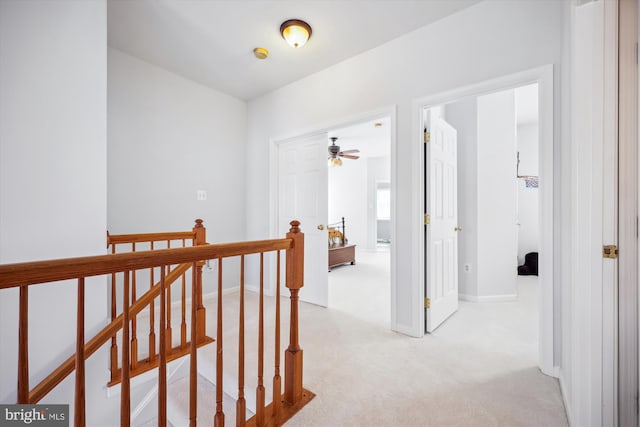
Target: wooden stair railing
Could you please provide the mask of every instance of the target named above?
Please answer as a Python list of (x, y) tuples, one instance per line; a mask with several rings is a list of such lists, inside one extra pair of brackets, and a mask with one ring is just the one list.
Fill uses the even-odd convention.
[[(0, 265), (0, 289), (20, 287), (20, 300), (18, 344), (18, 403), (34, 403), (29, 388), (28, 320), (28, 288), (33, 285), (75, 279), (78, 291), (76, 352), (71, 370), (76, 369), (76, 380), (74, 414), (75, 425), (84, 427), (86, 418), (84, 364), (86, 359), (100, 347), (99, 341), (105, 343), (111, 339), (120, 324), (122, 329), (121, 374), (121, 426), (130, 426), (131, 343), (129, 333), (132, 326), (130, 319), (147, 306), (158, 294), (161, 300), (159, 317), (160, 337), (158, 372), (158, 425), (167, 426), (167, 395), (166, 368), (169, 350), (167, 340), (168, 282), (182, 275), (181, 264), (190, 263), (193, 269), (191, 292), (191, 328), (189, 384), (189, 417), (191, 426), (197, 426), (197, 384), (198, 290), (202, 284), (197, 282), (196, 268), (204, 260), (218, 260), (216, 347), (216, 403), (214, 425), (220, 427), (224, 425), (222, 366), (224, 356), (222, 346), (222, 260), (231, 257), (241, 257), (241, 279), (240, 287), (238, 396), (236, 426), (275, 426), (283, 424), (313, 398), (314, 394), (302, 387), (302, 352), (298, 338), (298, 292), (303, 287), (304, 269), (304, 236), (297, 221), (292, 221), (290, 231), (284, 239), (279, 239), (167, 249), (4, 265)], [(290, 342), (285, 354), (284, 394), (282, 391), (280, 373), (280, 303), (276, 297), (275, 362), (272, 403), (265, 405), (263, 378), (264, 302), (264, 253), (277, 252), (277, 264), (276, 295), (280, 296), (280, 252), (286, 251), (286, 285), (290, 292)], [(246, 421), (244, 393), (245, 358), (244, 347), (244, 257), (249, 254), (260, 254), (260, 286), (258, 379), (256, 416)], [(99, 335), (84, 343), (84, 299), (85, 277), (122, 274), (124, 290), (122, 297), (124, 310), (121, 316), (116, 317)], [(160, 283), (130, 305), (131, 271), (160, 267)], [(63, 375), (66, 368), (60, 367), (41, 383), (52, 383), (49, 378)], [(166, 268), (171, 265), (180, 265), (168, 273)]]
[[(192, 231), (178, 232), (112, 235), (107, 232), (107, 247), (111, 249), (112, 254), (124, 252), (122, 246), (129, 252), (135, 252), (143, 245), (149, 250), (156, 250), (163, 244), (167, 250), (177, 243), (181, 247), (187, 247), (187, 241), (192, 246), (206, 245), (206, 229), (201, 218), (196, 220)], [(147, 346), (148, 352), (147, 357), (139, 355), (138, 334), (138, 312), (130, 313), (131, 330), (130, 335), (130, 374), (131, 378), (158, 367), (155, 325), (155, 300), (151, 299), (145, 309), (149, 317), (149, 329)], [(166, 311), (167, 316), (165, 324), (166, 332), (165, 345), (167, 345), (168, 362), (189, 354), (189, 343), (187, 339), (187, 319), (186, 315), (187, 287), (187, 271), (192, 265), (186, 263), (187, 270), (181, 268), (181, 298), (180, 343), (174, 346), (173, 341), (171, 310), (172, 299), (171, 295), (172, 285), (176, 280), (166, 281)], [(206, 335), (205, 309), (202, 299), (202, 270), (203, 262), (198, 262), (192, 273), (192, 283), (196, 283), (196, 313), (198, 334), (196, 338), (198, 348), (214, 341)], [(155, 282), (157, 268), (150, 268), (145, 271), (135, 270), (131, 271), (131, 305), (138, 301), (138, 273), (146, 272), (149, 280), (149, 290), (158, 287), (154, 295), (160, 295), (159, 290), (160, 282)], [(121, 373), (116, 333), (111, 336), (110, 367), (110, 386), (120, 383)], [(117, 291), (118, 285), (115, 272), (111, 278), (111, 320), (118, 318), (117, 310)]]
[[(44, 379), (28, 393), (28, 399), (24, 402), (33, 403), (37, 403), (47, 394), (51, 391), (75, 369), (76, 357), (75, 354), (66, 360), (47, 377)], [(85, 344), (82, 350), (86, 359), (92, 355), (114, 335), (122, 328), (123, 322), (123, 314), (120, 314)], [(129, 317), (134, 316), (144, 309), (151, 301), (160, 295), (160, 283), (158, 283), (134, 303), (130, 306)], [(171, 271), (166, 277), (166, 283), (174, 283), (185, 272), (192, 266), (185, 263), (178, 266)]]

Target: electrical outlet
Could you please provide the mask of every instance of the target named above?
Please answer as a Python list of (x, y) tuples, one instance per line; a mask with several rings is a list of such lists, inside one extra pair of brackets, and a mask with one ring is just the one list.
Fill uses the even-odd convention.
[(197, 190), (197, 200), (199, 201), (203, 201), (207, 199), (207, 194), (206, 190)]
[(464, 271), (466, 272), (470, 272), (471, 268), (471, 265), (469, 264), (464, 264)]

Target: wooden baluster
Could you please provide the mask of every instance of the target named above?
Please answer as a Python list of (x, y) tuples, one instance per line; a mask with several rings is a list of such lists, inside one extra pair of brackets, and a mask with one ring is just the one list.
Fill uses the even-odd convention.
[(301, 401), (303, 392), (302, 383), (303, 352), (299, 345), (298, 332), (298, 293), (304, 282), (304, 234), (300, 232), (299, 226), (299, 222), (294, 220), (290, 223), (292, 227), (286, 237), (293, 240), (292, 248), (287, 250), (286, 255), (286, 267), (287, 271), (286, 280), (286, 285), (290, 292), (291, 307), (290, 310), (290, 339), (289, 346), (285, 353), (285, 399), (289, 404), (294, 405)]
[(197, 326), (197, 308), (196, 304), (198, 284), (198, 279), (196, 271), (196, 262), (194, 262), (192, 266), (192, 283), (191, 306), (191, 331), (190, 364), (190, 376), (189, 409), (190, 427), (197, 427), (197, 361)]
[(121, 427), (126, 427), (130, 426), (130, 369), (129, 326), (129, 285), (130, 280), (129, 276), (130, 272), (128, 270), (124, 272), (123, 301), (122, 334), (122, 350), (121, 373)]
[[(155, 304), (153, 298), (149, 304), (150, 314), (150, 326), (149, 337), (149, 361), (154, 363), (156, 356), (156, 347), (155, 324)], [(155, 284), (154, 274), (155, 272), (155, 268), (150, 268), (150, 289), (152, 289)], [(154, 243), (152, 240), (150, 244), (150, 249), (154, 251)]]
[[(137, 330), (137, 316), (134, 314), (131, 319), (131, 369), (133, 370), (137, 369), (138, 359), (138, 353)], [(137, 286), (136, 281), (137, 271), (133, 269), (132, 274), (131, 303), (132, 305), (136, 302), (137, 296)], [(132, 252), (136, 252), (136, 245), (134, 241), (132, 244)]]
[(29, 382), (29, 365), (28, 342), (28, 285), (21, 285), (19, 293), (19, 320), (18, 343), (18, 362), (17, 395), (17, 403), (22, 404), (29, 404), (29, 393), (30, 389)]
[[(206, 338), (206, 310), (203, 304), (202, 275), (202, 263), (198, 263), (197, 269), (199, 286), (197, 290), (197, 308), (198, 330), (198, 342), (200, 342)], [(194, 237), (193, 246), (206, 245), (206, 229), (203, 225), (203, 219), (195, 219), (196, 224), (193, 229)]]
[(222, 258), (218, 258), (218, 271), (217, 314), (217, 340), (216, 371), (216, 413), (214, 419), (214, 427), (224, 427), (223, 396), (223, 350), (222, 341), (223, 337), (222, 332), (222, 323), (223, 319), (222, 314)]
[(265, 390), (263, 382), (264, 352), (264, 253), (260, 253), (260, 280), (259, 303), (259, 317), (258, 340), (258, 384), (256, 390), (256, 427), (264, 427), (265, 423)]
[(85, 284), (84, 278), (79, 278), (77, 285), (77, 328), (76, 345), (75, 368), (75, 390), (74, 425), (77, 427), (85, 426), (86, 415), (85, 406), (85, 375), (84, 328)]
[(280, 370), (280, 303), (281, 261), (281, 252), (277, 251), (276, 295), (275, 330), (275, 353), (274, 357), (275, 363), (275, 371), (273, 381), (272, 415), (274, 421), (274, 425), (279, 425), (279, 419), (280, 415), (282, 394)]
[[(186, 273), (182, 273), (182, 284), (181, 293), (182, 291), (181, 306), (181, 348), (186, 348), (187, 342), (186, 312)], [(185, 239), (182, 239), (182, 248), (186, 247), (185, 243)]]
[(199, 343), (205, 340), (206, 336), (206, 310), (203, 304), (202, 299), (202, 285), (203, 263), (201, 262), (197, 262), (195, 268), (197, 281), (196, 294), (196, 298), (197, 304), (196, 308), (197, 312), (197, 326), (198, 334), (196, 338), (196, 342)]
[[(111, 339), (110, 356), (110, 377), (111, 381), (115, 381), (117, 377), (118, 365), (118, 355), (117, 336), (115, 332)], [(115, 320), (117, 316), (117, 294), (116, 290), (117, 284), (117, 278), (115, 272), (111, 276), (111, 321)], [(116, 253), (116, 245), (112, 243), (111, 249), (112, 249), (111, 253), (114, 254)]]
[[(166, 335), (167, 333), (166, 340), (166, 345), (168, 354), (172, 354), (172, 326), (171, 321), (172, 323), (171, 306), (171, 285), (166, 290)], [(170, 270), (170, 266), (167, 266), (166, 274), (169, 274)]]
[(166, 372), (167, 356), (165, 327), (166, 317), (166, 303), (167, 289), (165, 281), (165, 270), (163, 266), (161, 269), (160, 282), (160, 302), (159, 325), (160, 334), (159, 341), (159, 355), (160, 359), (159, 363), (158, 382), (158, 426), (166, 426), (167, 422), (167, 393)]
[(241, 255), (240, 278), (240, 294), (239, 317), (239, 331), (238, 354), (238, 399), (236, 403), (236, 427), (246, 427), (246, 401), (244, 395), (244, 367), (245, 361), (244, 338), (245, 326), (244, 319), (245, 315), (244, 310), (244, 284), (245, 278), (244, 274), (245, 266), (245, 256)]

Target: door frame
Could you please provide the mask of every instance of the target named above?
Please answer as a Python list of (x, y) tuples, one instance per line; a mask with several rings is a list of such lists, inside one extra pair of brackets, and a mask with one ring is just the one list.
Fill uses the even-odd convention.
[[(638, 257), (640, 253), (637, 226), (639, 195), (638, 166), (639, 162), (638, 137), (638, 96), (639, 78), (637, 60), (639, 16), (640, 8), (637, 0), (618, 0), (618, 9), (605, 14), (605, 18), (614, 21), (618, 19), (616, 28), (615, 22), (610, 25), (618, 31), (609, 31), (605, 33), (605, 40), (609, 40), (610, 46), (608, 62), (617, 73), (618, 78), (609, 84), (617, 84), (617, 98), (609, 102), (618, 104), (617, 126), (617, 147), (609, 148), (610, 153), (615, 154), (617, 149), (618, 158), (612, 159), (614, 173), (606, 174), (617, 180), (618, 199), (613, 201), (617, 208), (609, 210), (609, 222), (613, 223), (610, 235), (603, 236), (616, 243), (616, 233), (619, 252), (617, 278), (614, 272), (609, 275), (617, 279), (617, 310), (612, 317), (618, 321), (618, 351), (613, 354), (617, 360), (608, 364), (615, 366), (613, 374), (617, 374), (617, 382), (613, 391), (609, 390), (613, 396), (604, 395), (613, 401), (614, 422), (620, 425), (638, 424), (637, 399), (640, 367), (639, 369), (638, 344), (640, 340), (640, 333), (638, 309), (639, 304)], [(615, 142), (615, 129), (610, 140)], [(614, 6), (606, 5), (613, 10)]]
[(415, 143), (411, 145), (414, 162), (412, 166), (413, 174), (413, 182), (417, 182), (418, 193), (414, 205), (412, 223), (413, 235), (417, 237), (412, 251), (414, 274), (418, 279), (412, 286), (413, 300), (419, 305), (419, 320), (415, 326), (421, 329), (414, 331), (416, 336), (424, 336), (425, 317), (423, 308), (425, 271), (424, 249), (425, 239), (423, 230), (424, 224), (424, 185), (422, 180), (425, 170), (424, 160), (422, 155), (423, 143), (423, 110), (429, 108), (448, 103), (470, 96), (477, 96), (536, 83), (538, 84), (539, 118), (539, 165), (540, 187), (539, 207), (540, 211), (540, 223), (539, 318), (539, 366), (543, 373), (556, 377), (558, 373), (554, 366), (554, 277), (555, 273), (554, 262), (554, 110), (553, 65), (549, 64), (536, 68), (413, 100), (413, 110), (412, 126)]
[[(397, 216), (396, 204), (397, 184), (397, 163), (396, 158), (397, 146), (397, 108), (395, 104), (383, 108), (316, 125), (286, 134), (269, 138), (269, 224), (271, 236), (276, 236), (278, 232), (278, 212), (279, 198), (278, 183), (279, 169), (278, 158), (280, 144), (328, 132), (337, 128), (341, 128), (384, 117), (390, 117), (390, 169), (391, 209), (390, 232), (391, 236), (390, 255), (390, 330), (398, 331), (396, 302), (397, 286), (396, 274), (397, 256), (396, 242)], [(266, 268), (265, 275), (269, 278), (266, 283), (265, 291), (269, 296), (274, 294), (273, 274), (270, 263)], [(305, 224), (301, 224), (301, 229), (304, 233)]]

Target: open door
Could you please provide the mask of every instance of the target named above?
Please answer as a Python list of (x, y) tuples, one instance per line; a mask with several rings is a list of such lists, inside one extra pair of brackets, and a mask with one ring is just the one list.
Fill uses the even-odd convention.
[(304, 285), (299, 294), (300, 300), (326, 307), (328, 302), (328, 237), (326, 228), (328, 207), (327, 134), (322, 134), (304, 138), (280, 144), (278, 148), (278, 219), (279, 235), (284, 235), (290, 228), (289, 222), (294, 219), (301, 221), (301, 229), (305, 235)]
[(457, 131), (442, 118), (433, 115), (430, 119), (430, 141), (425, 144), (425, 189), (427, 193), (425, 197), (427, 213), (425, 243), (426, 266), (425, 309), (426, 332), (433, 332), (438, 326), (458, 309), (458, 244), (457, 233), (460, 229), (457, 222)]

